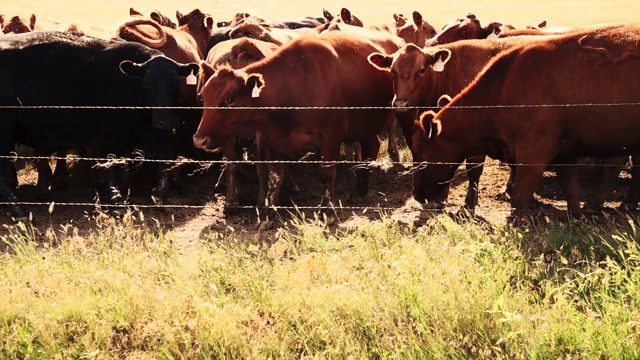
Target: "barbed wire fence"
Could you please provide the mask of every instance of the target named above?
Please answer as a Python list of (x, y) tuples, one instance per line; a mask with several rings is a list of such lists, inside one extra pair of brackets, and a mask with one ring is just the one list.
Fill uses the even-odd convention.
[[(165, 160), (146, 158), (142, 156), (128, 157), (85, 157), (76, 155), (62, 156), (41, 156), (21, 155), (13, 152), (8, 155), (0, 155), (0, 159), (15, 162), (19, 160), (41, 161), (63, 160), (95, 162), (93, 167), (106, 168), (117, 164), (148, 163), (158, 163), (171, 165), (175, 168), (191, 164), (199, 166), (192, 172), (205, 171), (213, 166), (272, 164), (294, 165), (309, 164), (323, 166), (350, 165), (352, 171), (356, 169), (377, 169), (398, 165), (407, 168), (397, 173), (398, 176), (407, 176), (430, 165), (452, 165), (459, 166), (465, 164), (456, 162), (416, 162), (384, 160), (365, 161), (351, 160), (259, 160), (253, 159), (231, 160), (204, 160), (181, 157)], [(19, 105), (0, 105), (0, 110), (129, 110), (222, 110), (226, 111), (249, 110), (310, 111), (327, 110), (398, 110), (395, 106), (324, 106), (252, 107), (211, 107), (199, 106), (195, 107), (175, 106), (103, 106), (81, 105), (23, 105), (18, 98)], [(49, 207), (53, 206), (76, 207), (159, 209), (195, 209), (220, 208), (224, 205), (162, 204), (110, 204), (95, 202), (14, 201), (16, 202), (0, 202), (1, 205), (38, 206)], [(259, 211), (268, 208), (291, 211), (316, 211), (324, 209), (351, 211), (395, 211), (401, 207), (375, 205), (363, 206), (350, 206), (339, 203), (334, 206), (286, 206), (270, 205), (266, 206), (250, 205), (225, 205), (230, 209)], [(473, 109), (550, 108), (605, 107), (640, 106), (640, 102), (627, 102), (623, 103), (540, 104), (518, 104), (449, 106), (456, 109)], [(517, 166), (589, 167), (621, 167), (621, 164), (599, 163), (560, 163), (546, 164), (491, 162), (485, 162), (474, 166), (494, 167)], [(405, 111), (414, 110), (419, 111), (438, 110), (438, 107), (418, 106), (403, 107)], [(488, 212), (511, 212), (510, 208), (482, 208)], [(465, 169), (456, 173), (457, 177), (470, 169)], [(442, 211), (435, 209), (421, 209), (425, 211)]]

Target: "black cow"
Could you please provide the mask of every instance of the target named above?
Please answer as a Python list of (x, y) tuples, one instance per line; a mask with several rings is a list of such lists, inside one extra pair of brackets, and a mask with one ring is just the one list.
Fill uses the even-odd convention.
[[(179, 78), (198, 73), (198, 64), (179, 64), (155, 50), (134, 42), (109, 41), (75, 34), (56, 32), (36, 32), (0, 37), (0, 106), (43, 106), (167, 107), (179, 105)], [(128, 156), (134, 145), (150, 144), (159, 159), (171, 158), (170, 137), (177, 120), (176, 110), (146, 109), (16, 109), (0, 108), (0, 155), (6, 155), (12, 150), (14, 141), (30, 146), (43, 154), (75, 148), (96, 147), (117, 157)], [(125, 166), (120, 165), (109, 167), (107, 182), (110, 190), (118, 190), (123, 183)], [(4, 176), (0, 176), (0, 202), (15, 202), (16, 198), (11, 191)], [(168, 181), (165, 169), (161, 167), (159, 180), (154, 194), (161, 197), (166, 190)], [(10, 205), (9, 210), (14, 218), (24, 218), (24, 212), (18, 205)], [(3, 159), (0, 163), (0, 175), (4, 174), (7, 162)]]

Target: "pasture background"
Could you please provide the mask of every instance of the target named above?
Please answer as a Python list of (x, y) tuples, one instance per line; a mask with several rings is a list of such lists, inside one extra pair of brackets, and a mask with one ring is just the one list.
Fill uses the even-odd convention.
[[(640, 358), (640, 252), (636, 218), (605, 218), (598, 223), (556, 223), (543, 216), (540, 226), (520, 229), (468, 222), (456, 223), (446, 216), (431, 217), (417, 227), (400, 225), (393, 216), (370, 211), (367, 218), (354, 216), (337, 228), (328, 228), (320, 221), (293, 219), (283, 228), (258, 236), (241, 216), (221, 230), (209, 227), (217, 213), (211, 208), (126, 215), (122, 221), (100, 215), (93, 217), (76, 208), (56, 207), (52, 214), (40, 208), (32, 224), (4, 225), (0, 243), (8, 250), (0, 253), (0, 358), (172, 358), (234, 359), (243, 358), (388, 358), (571, 359)], [(437, 28), (472, 11), (484, 24), (498, 19), (519, 27), (547, 20), (551, 26), (634, 21), (640, 12), (639, 1), (449, 1), (418, 4), (414, 1), (307, 2), (125, 1), (56, 1), (34, 2), (2, 0), (0, 13), (8, 15), (39, 15), (115, 28), (127, 16), (130, 5), (144, 13), (157, 9), (172, 18), (176, 10), (186, 13), (197, 7), (221, 21), (242, 10), (269, 18), (321, 15), (323, 6), (334, 14), (346, 6), (369, 26), (390, 22), (392, 13), (418, 11)], [(400, 206), (410, 195), (411, 178), (374, 170), (368, 205)], [(508, 204), (491, 200), (508, 176), (505, 167), (487, 167), (481, 181), (481, 214), (497, 208), (502, 216), (508, 214)], [(210, 178), (192, 177), (178, 202), (204, 204), (214, 198)], [(565, 204), (557, 198), (555, 180), (546, 177), (538, 193), (558, 208)], [(467, 184), (465, 179), (454, 182), (449, 202), (462, 205)], [(88, 201), (91, 194), (65, 191), (57, 201)], [(303, 195), (316, 202), (319, 191), (310, 184)], [(299, 183), (307, 185), (306, 174), (297, 173)]]
[(89, 2), (69, 0), (26, 1), (4, 0), (0, 9), (0, 13), (26, 16), (34, 12), (38, 16), (50, 16), (66, 21), (80, 21), (103, 26), (118, 25), (119, 21), (127, 17), (130, 6), (141, 12), (146, 13), (156, 9), (173, 18), (176, 10), (186, 13), (197, 7), (212, 15), (215, 21), (227, 20), (237, 12), (248, 12), (272, 19), (301, 16), (322, 16), (323, 7), (334, 14), (339, 13), (340, 8), (346, 7), (363, 20), (365, 27), (392, 21), (391, 14), (399, 12), (409, 16), (414, 9), (422, 13), (423, 18), (438, 29), (451, 20), (462, 17), (471, 12), (478, 17), (483, 25), (489, 21), (500, 20), (518, 27), (538, 23), (543, 20), (547, 20), (549, 25), (581, 25), (599, 23), (635, 22), (640, 11), (640, 2), (631, 0), (617, 1), (590, 0), (584, 1), (514, 1), (508, 0), (454, 1), (427, 1), (421, 2), (406, 0), (393, 1), (385, 0), (363, 0), (346, 2), (333, 0), (317, 1), (204, 1), (184, 0), (180, 1), (168, 0), (147, 1), (133, 0), (110, 0)]

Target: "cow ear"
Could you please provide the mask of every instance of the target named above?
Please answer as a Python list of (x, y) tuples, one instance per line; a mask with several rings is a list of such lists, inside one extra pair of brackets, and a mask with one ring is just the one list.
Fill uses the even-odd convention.
[(176, 17), (178, 21), (179, 24), (182, 21), (183, 17), (183, 15), (178, 11), (176, 11)]
[(121, 72), (129, 76), (134, 77), (143, 77), (145, 73), (144, 66), (144, 64), (138, 64), (133, 62), (129, 60), (123, 60), (119, 65)]
[(200, 70), (200, 83), (203, 84), (212, 76), (215, 74), (215, 69), (209, 64), (205, 61), (201, 60), (199, 64)]
[(132, 16), (142, 16), (144, 15), (133, 8), (131, 6), (129, 10), (129, 15)]
[(245, 80), (245, 89), (251, 91), (251, 98), (255, 98), (259, 97), (261, 92), (265, 85), (264, 83), (264, 79), (262, 75), (257, 73), (255, 73), (247, 76)]
[(352, 20), (351, 12), (347, 9), (346, 8), (342, 8), (340, 13), (342, 21), (346, 23), (347, 24), (351, 24)]
[(393, 16), (395, 23), (396, 27), (399, 27), (397, 28), (404, 26), (406, 23), (406, 21), (402, 14), (393, 14)]
[(29, 26), (32, 31), (35, 30), (36, 19), (36, 15), (35, 14), (31, 14), (30, 18), (30, 22)]
[(332, 14), (325, 9), (323, 9), (323, 15), (327, 21), (332, 21), (334, 17), (333, 16)]
[(541, 29), (546, 27), (547, 25), (547, 21), (545, 21), (547, 20), (543, 21), (536, 26), (540, 29)]
[(213, 18), (210, 16), (206, 16), (204, 20), (204, 24), (205, 28), (209, 30), (210, 32), (213, 28), (214, 21)]
[(498, 21), (494, 21), (486, 26), (484, 29), (483, 34), (484, 32), (486, 38), (498, 38), (502, 32), (501, 28), (504, 24)]
[(200, 68), (199, 64), (195, 63), (189, 63), (187, 64), (179, 64), (178, 71), (177, 69), (177, 74), (182, 77), (186, 77), (191, 75), (195, 75), (194, 76), (198, 74), (200, 70)]
[(441, 72), (444, 70), (446, 63), (450, 60), (451, 56), (451, 52), (449, 49), (443, 48), (431, 55), (431, 60), (430, 58), (429, 63), (433, 71), (437, 72)]
[(391, 66), (393, 62), (393, 56), (389, 55), (381, 54), (383, 53), (374, 52), (368, 56), (368, 60), (370, 64), (378, 70), (389, 71), (391, 70)]
[(423, 17), (422, 16), (418, 11), (414, 11), (412, 14), (414, 24), (418, 26), (420, 26), (421, 25), (423, 21)]

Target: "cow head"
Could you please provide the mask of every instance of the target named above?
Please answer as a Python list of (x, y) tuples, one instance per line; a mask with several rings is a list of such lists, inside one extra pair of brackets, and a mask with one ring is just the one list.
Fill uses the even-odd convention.
[(168, 17), (162, 14), (157, 10), (155, 10), (150, 13), (150, 18), (155, 21), (162, 26), (168, 27), (173, 29), (177, 29), (177, 25)]
[(206, 56), (207, 43), (211, 37), (214, 21), (210, 15), (203, 13), (198, 9), (196, 9), (185, 15), (183, 15), (178, 11), (176, 11), (176, 16), (180, 30), (187, 32), (194, 38), (203, 57)]
[(359, 27), (363, 27), (362, 21), (357, 17), (351, 14), (350, 9), (342, 8), (340, 13), (340, 17), (335, 17), (330, 13), (327, 10), (323, 9), (323, 15), (328, 21), (317, 28), (318, 32), (335, 30), (338, 29), (338, 24), (343, 23), (350, 25)]
[(413, 133), (412, 152), (414, 161), (413, 182), (413, 196), (419, 203), (424, 203), (433, 208), (442, 208), (448, 196), (450, 182), (453, 177), (458, 166), (453, 164), (457, 159), (459, 152), (440, 136), (442, 129), (442, 125), (434, 111), (428, 111), (420, 115), (418, 122), (418, 130)]
[(18, 16), (13, 17), (7, 21), (4, 15), (0, 15), (0, 30), (5, 34), (17, 34), (31, 32), (35, 30), (36, 17), (33, 13), (30, 17), (29, 22), (22, 18)]
[(408, 18), (407, 18), (402, 14), (395, 14), (394, 12), (393, 16), (396, 28), (400, 28), (402, 27), (408, 22)]
[(433, 106), (437, 100), (436, 91), (436, 82), (451, 57), (451, 51), (444, 48), (433, 50), (427, 48), (423, 49), (413, 44), (408, 44), (391, 55), (376, 53), (369, 55), (368, 60), (372, 65), (380, 70), (388, 71), (392, 73), (395, 94), (393, 105), (397, 111), (406, 111), (409, 107), (422, 106)]
[(468, 14), (466, 18), (456, 20), (449, 23), (444, 26), (440, 33), (426, 41), (424, 46), (434, 46), (440, 44), (445, 44), (461, 40), (470, 39), (481, 39), (493, 36), (497, 37), (500, 35), (502, 23), (498, 22), (492, 23), (483, 29), (479, 21), (474, 14)]
[[(224, 143), (230, 138), (239, 134), (249, 125), (248, 121), (255, 121), (254, 110), (243, 109), (239, 111), (231, 109), (237, 107), (255, 107), (258, 103), (265, 85), (264, 79), (261, 74), (249, 74), (241, 70), (235, 70), (229, 67), (222, 67), (215, 71), (207, 63), (201, 63), (203, 73), (211, 74), (199, 93), (205, 108), (197, 132), (193, 135), (194, 147), (213, 152), (221, 151)], [(215, 107), (215, 109), (206, 107)]]
[[(163, 107), (178, 106), (180, 101), (180, 81), (182, 77), (186, 77), (190, 75), (197, 75), (200, 68), (197, 64), (193, 63), (189, 64), (180, 64), (164, 56), (156, 56), (143, 63), (135, 63), (129, 60), (125, 60), (120, 63), (120, 71), (128, 76), (140, 79), (142, 85), (146, 96), (147, 104), (154, 107)], [(177, 125), (177, 110), (152, 109), (152, 118), (153, 126), (158, 129), (171, 129)]]
[(216, 26), (219, 28), (228, 27), (232, 27), (246, 22), (246, 20), (252, 17), (249, 13), (243, 12), (245, 13), (236, 13), (233, 18), (229, 21), (221, 21), (217, 22)]
[(407, 43), (411, 43), (416, 45), (421, 46), (425, 44), (426, 40), (431, 38), (435, 36), (436, 32), (434, 28), (430, 24), (423, 20), (422, 16), (418, 11), (414, 11), (412, 15), (413, 19), (413, 23), (408, 23), (404, 25), (397, 28), (397, 36), (403, 39)]

